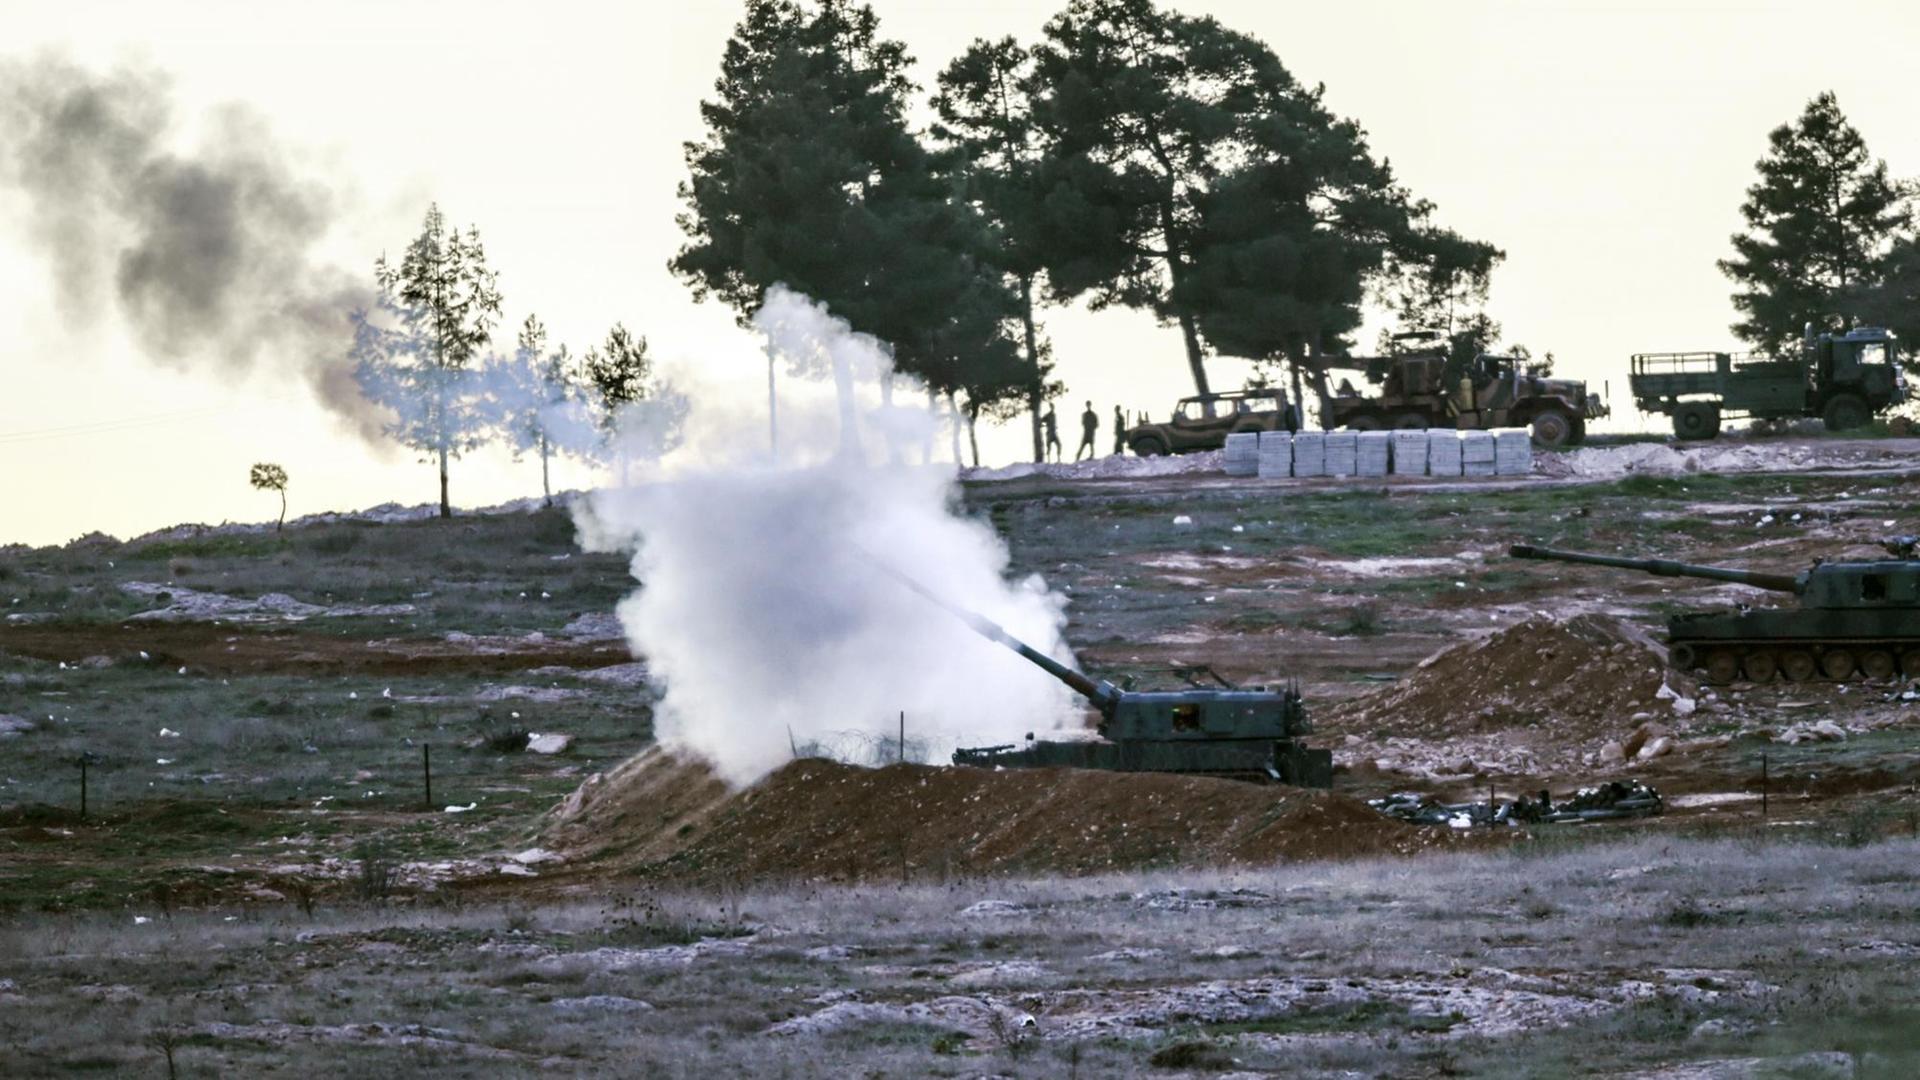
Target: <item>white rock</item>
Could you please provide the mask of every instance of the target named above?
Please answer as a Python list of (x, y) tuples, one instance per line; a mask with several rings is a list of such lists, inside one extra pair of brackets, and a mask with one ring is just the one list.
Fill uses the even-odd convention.
[(563, 753), (571, 744), (572, 736), (559, 733), (531, 734), (526, 749), (530, 752), (545, 755)]
[(1650, 740), (1641, 748), (1638, 756), (1639, 760), (1647, 760), (1667, 755), (1674, 750), (1674, 740), (1669, 736), (1662, 735)]

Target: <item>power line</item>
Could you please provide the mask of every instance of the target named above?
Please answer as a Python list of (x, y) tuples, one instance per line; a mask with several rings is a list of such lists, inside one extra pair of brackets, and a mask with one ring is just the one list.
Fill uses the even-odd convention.
[(205, 407), (172, 413), (98, 421), (22, 431), (0, 431), (0, 445), (83, 436), (97, 435), (206, 418), (230, 411), (222, 407)]

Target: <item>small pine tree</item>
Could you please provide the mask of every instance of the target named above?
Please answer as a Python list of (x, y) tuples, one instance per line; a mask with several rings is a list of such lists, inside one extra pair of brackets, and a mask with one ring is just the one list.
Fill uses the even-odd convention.
[(258, 463), (251, 466), (249, 480), (252, 487), (259, 490), (271, 490), (279, 493), (281, 501), (280, 517), (276, 524), (276, 533), (283, 529), (287, 509), (286, 494), (289, 481), (288, 474), (282, 466), (272, 463)]

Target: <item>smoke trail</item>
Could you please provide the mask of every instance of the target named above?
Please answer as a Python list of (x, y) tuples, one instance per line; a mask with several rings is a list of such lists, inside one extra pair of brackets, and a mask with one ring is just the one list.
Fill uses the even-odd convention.
[[(1026, 733), (1072, 721), (1076, 701), (1066, 688), (907, 590), (859, 552), (871, 552), (938, 595), (994, 619), (1037, 648), (1065, 660), (1063, 601), (1037, 579), (1008, 583), (1006, 550), (990, 527), (956, 513), (952, 467), (877, 465), (856, 452), (864, 437), (899, 437), (904, 406), (881, 407), (877, 382), (892, 376), (885, 348), (803, 298), (775, 293), (777, 339), (801, 372), (833, 377), (839, 386), (831, 401), (782, 401), (783, 458), (791, 467), (684, 460), (649, 484), (598, 492), (577, 513), (584, 543), (633, 545), (633, 574), (644, 584), (618, 607), (631, 643), (665, 689), (655, 720), (661, 742), (706, 756), (734, 784), (748, 783), (790, 758), (792, 746), (853, 729), (891, 740), (904, 711), (909, 738), (933, 745), (1018, 742)], [(733, 422), (737, 440), (764, 440), (764, 417), (732, 412), (696, 392), (691, 402), (694, 427)], [(922, 410), (917, 432), (928, 431), (935, 419)], [(902, 399), (925, 393), (910, 384), (898, 390)]]
[(10, 137), (0, 157), (0, 181), (26, 196), (28, 237), (51, 264), (63, 315), (81, 325), (97, 325), (117, 310), (151, 360), (182, 371), (208, 365), (228, 374), (269, 368), (296, 375), (361, 435), (378, 438), (380, 416), (359, 394), (345, 356), (351, 337), (348, 313), (369, 299), (342, 271), (321, 264), (313, 253), (337, 213), (330, 189), (298, 177), (260, 119), (237, 107), (223, 108), (204, 119), (199, 150), (183, 156), (167, 148), (173, 127), (167, 83), (157, 74), (124, 70), (99, 76), (58, 57), (0, 64), (0, 126)]

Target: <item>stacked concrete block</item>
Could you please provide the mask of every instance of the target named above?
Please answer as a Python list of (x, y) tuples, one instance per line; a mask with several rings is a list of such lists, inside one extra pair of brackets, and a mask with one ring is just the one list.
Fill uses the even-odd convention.
[(1532, 458), (1532, 444), (1529, 430), (1525, 428), (1498, 428), (1492, 432), (1495, 442), (1496, 475), (1526, 475), (1531, 472)]
[(1325, 433), (1323, 443), (1323, 469), (1326, 476), (1354, 476), (1357, 469), (1357, 433), (1352, 431), (1331, 431)]
[(1458, 477), (1462, 475), (1462, 444), (1459, 431), (1449, 429), (1435, 428), (1429, 429), (1428, 458), (1428, 474), (1438, 477)]
[(1229, 434), (1225, 443), (1225, 471), (1228, 476), (1250, 477), (1258, 474), (1260, 432)]
[(1429, 435), (1427, 429), (1404, 429), (1392, 431), (1391, 471), (1395, 475), (1425, 475), (1427, 471)]
[(1293, 475), (1299, 477), (1321, 476), (1328, 474), (1328, 446), (1331, 435), (1319, 432), (1301, 432), (1293, 435), (1291, 448)]
[(1496, 475), (1496, 448), (1494, 436), (1488, 431), (1466, 431), (1461, 433), (1463, 475), (1471, 477)]
[(1393, 433), (1389, 431), (1363, 431), (1358, 433), (1356, 447), (1355, 476), (1386, 476), (1389, 470)]
[(1293, 435), (1284, 431), (1269, 431), (1260, 433), (1258, 439), (1257, 475), (1263, 479), (1283, 479), (1292, 475), (1294, 454)]

